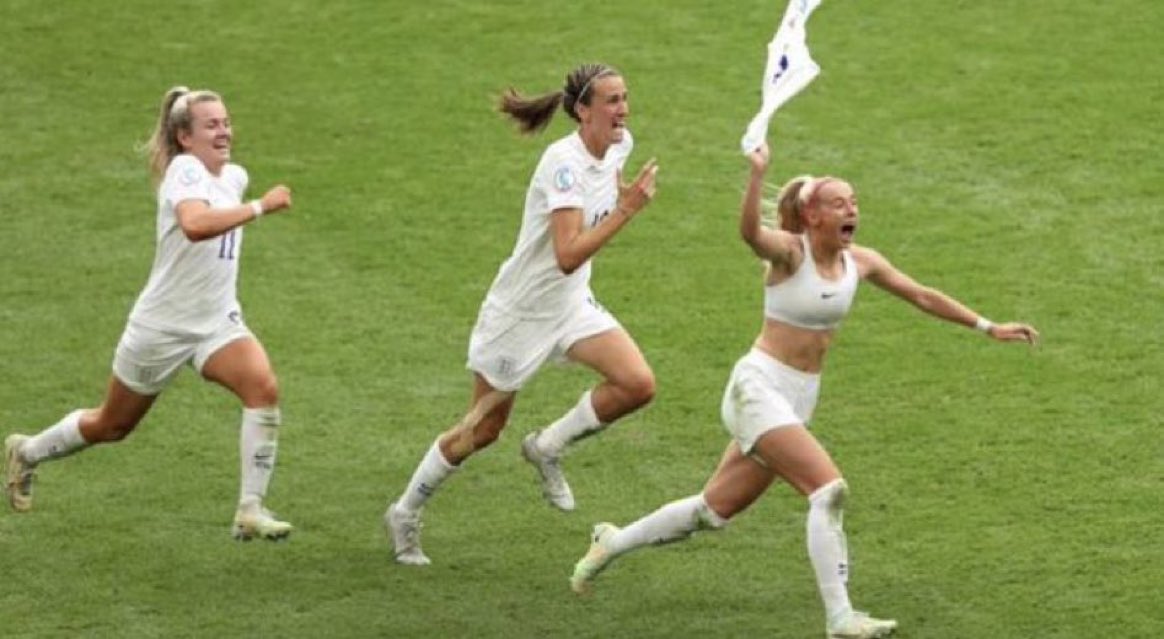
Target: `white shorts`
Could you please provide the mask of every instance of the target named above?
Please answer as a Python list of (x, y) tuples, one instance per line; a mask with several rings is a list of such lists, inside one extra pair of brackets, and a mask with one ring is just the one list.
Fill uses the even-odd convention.
[(570, 347), (580, 340), (620, 327), (619, 322), (590, 296), (554, 317), (532, 318), (517, 316), (487, 301), (482, 306), (470, 338), (467, 367), (480, 375), (494, 388), (504, 391), (517, 391), (549, 360), (563, 361)]
[(795, 369), (754, 348), (737, 362), (726, 387), (721, 407), (722, 418), (726, 428), (736, 440), (744, 454), (751, 454), (757, 440), (766, 432), (788, 425), (807, 425), (812, 415), (819, 395), (820, 375)]
[(182, 333), (163, 331), (146, 327), (131, 321), (127, 324), (116, 349), (112, 367), (113, 373), (126, 387), (139, 394), (150, 396), (159, 394), (177, 373), (183, 364), (190, 363), (199, 372), (211, 356), (228, 343), (241, 339), (254, 337), (237, 312), (209, 333)]

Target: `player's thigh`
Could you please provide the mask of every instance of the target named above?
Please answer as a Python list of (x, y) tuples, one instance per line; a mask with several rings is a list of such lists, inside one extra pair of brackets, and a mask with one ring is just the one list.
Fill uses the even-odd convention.
[(653, 372), (635, 341), (624, 328), (618, 326), (597, 334), (583, 338), (573, 343), (567, 351), (567, 356), (572, 360), (583, 364), (594, 370), (616, 386), (635, 386), (645, 384), (653, 384)]
[(274, 405), (278, 400), (277, 381), (267, 353), (260, 342), (251, 334), (239, 336), (212, 350), (201, 364), (195, 363), (203, 377), (228, 389), (242, 400), (245, 405), (252, 408)]
[(768, 488), (776, 477), (772, 470), (741, 452), (737, 443), (733, 441), (727, 447), (716, 470), (705, 486), (703, 492), (704, 498), (709, 507), (717, 514), (726, 519), (730, 518), (743, 511), (758, 499)]
[(818, 488), (841, 477), (840, 471), (829, 454), (810, 431), (802, 425), (788, 425), (765, 432), (756, 442), (752, 455), (804, 495), (809, 495)]

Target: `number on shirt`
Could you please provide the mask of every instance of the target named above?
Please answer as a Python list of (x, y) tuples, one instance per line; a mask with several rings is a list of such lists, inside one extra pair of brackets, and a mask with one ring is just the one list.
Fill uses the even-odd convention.
[(611, 211), (609, 209), (600, 213), (595, 213), (590, 226), (593, 227), (597, 226), (602, 220), (609, 216)]
[(236, 258), (237, 235), (237, 228), (230, 231), (220, 236), (220, 247), (218, 256), (220, 259), (233, 260)]

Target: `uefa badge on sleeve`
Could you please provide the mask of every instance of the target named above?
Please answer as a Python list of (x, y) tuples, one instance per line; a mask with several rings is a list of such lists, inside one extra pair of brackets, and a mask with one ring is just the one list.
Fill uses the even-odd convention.
[(574, 174), (570, 167), (566, 166), (561, 166), (554, 173), (554, 185), (557, 190), (561, 192), (567, 192), (574, 186), (576, 179)]
[(185, 186), (191, 186), (197, 183), (201, 180), (201, 173), (197, 167), (191, 166), (182, 171), (179, 177), (181, 184)]

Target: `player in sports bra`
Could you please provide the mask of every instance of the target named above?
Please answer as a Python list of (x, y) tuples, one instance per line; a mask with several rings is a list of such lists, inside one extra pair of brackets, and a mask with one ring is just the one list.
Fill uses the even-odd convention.
[(765, 276), (764, 325), (750, 352), (741, 358), (734, 367), (722, 401), (722, 418), (733, 438), (703, 492), (669, 503), (622, 529), (607, 522), (595, 526), (589, 551), (576, 565), (570, 584), (577, 593), (588, 591), (593, 579), (616, 557), (639, 547), (685, 539), (698, 529), (718, 529), (757, 500), (777, 477), (786, 481), (808, 499), (807, 534), (808, 550), (825, 608), (827, 635), (834, 638), (867, 638), (887, 636), (896, 628), (896, 621), (875, 618), (852, 609), (846, 585), (849, 564), (841, 517), (848, 489), (837, 466), (807, 427), (817, 400), (821, 367), (836, 329), (848, 311), (860, 280), (867, 280), (936, 317), (982, 331), (996, 340), (1035, 343), (1039, 335), (1033, 327), (1019, 323), (993, 324), (942, 292), (917, 283), (874, 250), (852, 244), (860, 219), (854, 188), (841, 179), (797, 177), (783, 187), (778, 198), (779, 230), (761, 225), (763, 179), (770, 160), (766, 143), (749, 155), (752, 170), (741, 208), (740, 231), (744, 241), (768, 266)]

